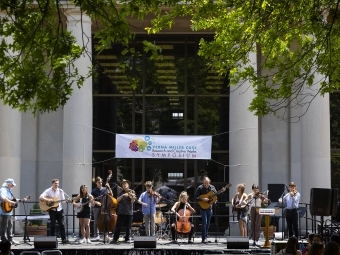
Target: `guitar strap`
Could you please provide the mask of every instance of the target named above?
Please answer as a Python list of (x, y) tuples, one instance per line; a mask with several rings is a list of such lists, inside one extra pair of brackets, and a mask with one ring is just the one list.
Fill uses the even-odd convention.
[(9, 188), (7, 187), (6, 187), (14, 200), (16, 200), (16, 199)]

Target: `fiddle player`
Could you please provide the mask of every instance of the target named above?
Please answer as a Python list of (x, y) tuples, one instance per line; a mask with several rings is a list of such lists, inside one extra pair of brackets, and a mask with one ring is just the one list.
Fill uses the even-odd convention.
[(142, 211), (144, 219), (146, 234), (148, 236), (154, 236), (155, 234), (155, 219), (156, 207), (156, 203), (158, 203), (161, 198), (161, 196), (153, 191), (152, 188), (152, 182), (150, 181), (146, 181), (148, 182), (145, 182), (146, 191), (141, 194), (139, 198), (138, 203), (142, 205)]
[(285, 211), (286, 215), (286, 219), (288, 230), (289, 237), (293, 236), (293, 231), (294, 229), (294, 234), (297, 238), (299, 237), (298, 228), (298, 212), (297, 210), (299, 206), (300, 194), (296, 189), (296, 183), (294, 182), (290, 182), (289, 185), (288, 193), (283, 197), (283, 202), (280, 198), (278, 203), (286, 202), (286, 207)]
[[(188, 202), (188, 196), (187, 192), (183, 191), (180, 195), (178, 200), (171, 209), (171, 212), (176, 213), (176, 217), (178, 220), (179, 226), (175, 223), (171, 224), (172, 242), (176, 242), (176, 232), (183, 233), (183, 231), (181, 231), (181, 225), (180, 220), (181, 222), (181, 217), (185, 216), (183, 214), (185, 210), (189, 210), (191, 213), (195, 213), (195, 211)], [(185, 226), (190, 228), (190, 230), (188, 233), (188, 244), (193, 243), (192, 238), (194, 230), (194, 225), (189, 221), (188, 221), (184, 224), (190, 224), (189, 226)], [(181, 214), (182, 211), (182, 216)]]
[(118, 195), (117, 200), (119, 206), (118, 207), (117, 216), (118, 216), (114, 234), (113, 239), (111, 243), (114, 244), (119, 244), (118, 240), (119, 238), (121, 228), (123, 224), (124, 223), (126, 227), (125, 242), (129, 242), (130, 232), (133, 216), (133, 204), (136, 199), (135, 191), (130, 189), (130, 181), (123, 179), (120, 184), (123, 189)]
[[(207, 238), (208, 230), (210, 225), (210, 221), (212, 216), (212, 205), (210, 205), (210, 207), (206, 209), (204, 209), (199, 206), (201, 216), (202, 220), (202, 243), (206, 243), (207, 242)], [(217, 192), (214, 186), (210, 184), (211, 180), (207, 177), (203, 177), (203, 184), (200, 185), (197, 189), (194, 196), (195, 197), (197, 201), (207, 201), (208, 203), (209, 199), (207, 198), (200, 198), (201, 195), (209, 193), (211, 191), (215, 193), (217, 193)], [(222, 192), (223, 192), (227, 189), (226, 188), (222, 188)]]
[(237, 192), (233, 198), (232, 197), (233, 213), (236, 212), (237, 214), (238, 223), (240, 232), (240, 236), (246, 237), (247, 236), (247, 232), (248, 212), (247, 207), (248, 207), (247, 203), (248, 197), (246, 193), (244, 193), (246, 185), (247, 184), (243, 183), (237, 185)]
[(251, 209), (250, 213), (251, 221), (251, 236), (253, 240), (253, 246), (255, 246), (257, 241), (259, 240), (260, 234), (261, 222), (262, 216), (259, 212), (259, 208), (261, 208), (263, 202), (265, 205), (268, 204), (268, 199), (260, 193), (259, 187), (256, 183), (252, 185), (252, 190), (253, 192), (248, 195), (248, 199), (250, 203)]
[(97, 176), (95, 180), (97, 187), (92, 190), (91, 194), (94, 198), (92, 205), (93, 205), (92, 209), (94, 220), (94, 230), (96, 234), (96, 236), (95, 240), (99, 241), (100, 240), (99, 231), (97, 227), (98, 220), (99, 214), (101, 210), (101, 202), (97, 201), (97, 199), (101, 199), (104, 195), (108, 193), (108, 194), (112, 195), (112, 192), (109, 185), (107, 183), (105, 187), (101, 186), (103, 181), (101, 177)]

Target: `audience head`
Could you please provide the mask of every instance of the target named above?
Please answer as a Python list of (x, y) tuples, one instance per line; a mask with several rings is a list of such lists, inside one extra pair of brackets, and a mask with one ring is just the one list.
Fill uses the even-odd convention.
[(287, 242), (286, 249), (286, 253), (289, 254), (296, 254), (297, 250), (298, 243), (298, 239), (294, 236), (293, 236), (289, 238)]
[(334, 241), (332, 241), (326, 244), (328, 245), (325, 246), (324, 253), (322, 254), (327, 255), (340, 255), (340, 247), (338, 243)]
[(11, 246), (11, 244), (9, 240), (4, 240), (0, 242), (0, 250), (1, 254), (5, 255), (10, 254)]
[(324, 243), (323, 240), (322, 236), (319, 234), (314, 234), (312, 241), (312, 243)]
[(311, 248), (309, 252), (309, 255), (323, 255), (324, 253), (324, 244), (319, 242), (313, 242), (313, 245), (312, 243)]
[(311, 244), (312, 244), (313, 239), (315, 234), (313, 233), (312, 233), (308, 235), (308, 243)]

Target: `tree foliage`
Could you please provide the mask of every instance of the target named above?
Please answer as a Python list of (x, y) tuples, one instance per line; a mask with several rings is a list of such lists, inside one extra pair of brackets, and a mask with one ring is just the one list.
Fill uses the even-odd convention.
[[(146, 29), (148, 33), (158, 33), (166, 29), (170, 29), (178, 17), (188, 17), (191, 21), (191, 30), (196, 31), (214, 31), (214, 40), (208, 42), (201, 38), (199, 55), (207, 59), (210, 66), (222, 75), (229, 73), (231, 84), (237, 85), (248, 79), (254, 88), (255, 96), (249, 109), (259, 116), (278, 111), (281, 108), (302, 106), (305, 102), (306, 93), (303, 87), (320, 84), (314, 96), (319, 93), (324, 94), (339, 88), (340, 37), (339, 24), (340, 0), (261, 0), (257, 1), (225, 0), (189, 0), (185, 1), (165, 0), (77, 0), (73, 1), (27, 0), (1, 0), (0, 9), (3, 15), (0, 26), (1, 43), (0, 48), (0, 98), (7, 104), (21, 110), (48, 111), (57, 109), (60, 105), (64, 105), (71, 94), (73, 85), (81, 86), (88, 75), (79, 74), (74, 62), (86, 51), (85, 45), (77, 45), (73, 36), (67, 31), (63, 11), (74, 5), (91, 17), (93, 24), (100, 23), (100, 28), (95, 35), (99, 42), (99, 50), (105, 49), (117, 42), (128, 48), (133, 36), (129, 19), (134, 16), (142, 20), (152, 15), (152, 25)], [(263, 56), (260, 66), (255, 68), (248, 58), (249, 52), (260, 51)], [(151, 43), (145, 43), (145, 50), (155, 53), (160, 49)], [(317, 73), (325, 79), (319, 79)]]

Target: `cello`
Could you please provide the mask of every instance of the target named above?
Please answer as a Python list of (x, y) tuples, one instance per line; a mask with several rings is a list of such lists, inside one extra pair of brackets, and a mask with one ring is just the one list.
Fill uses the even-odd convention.
[(191, 222), (189, 222), (189, 218), (191, 215), (191, 214), (190, 210), (186, 209), (187, 205), (185, 203), (184, 209), (180, 209), (178, 212), (179, 216), (180, 215), (178, 220), (176, 224), (176, 231), (179, 233), (186, 234), (190, 232), (191, 230)]
[[(106, 232), (112, 231), (115, 227), (117, 220), (116, 209), (118, 205), (117, 199), (112, 196), (113, 195), (106, 193), (102, 198), (101, 205), (101, 209), (97, 222), (97, 227), (99, 231)], [(111, 190), (109, 185), (107, 183), (106, 186), (108, 186), (108, 189)]]

